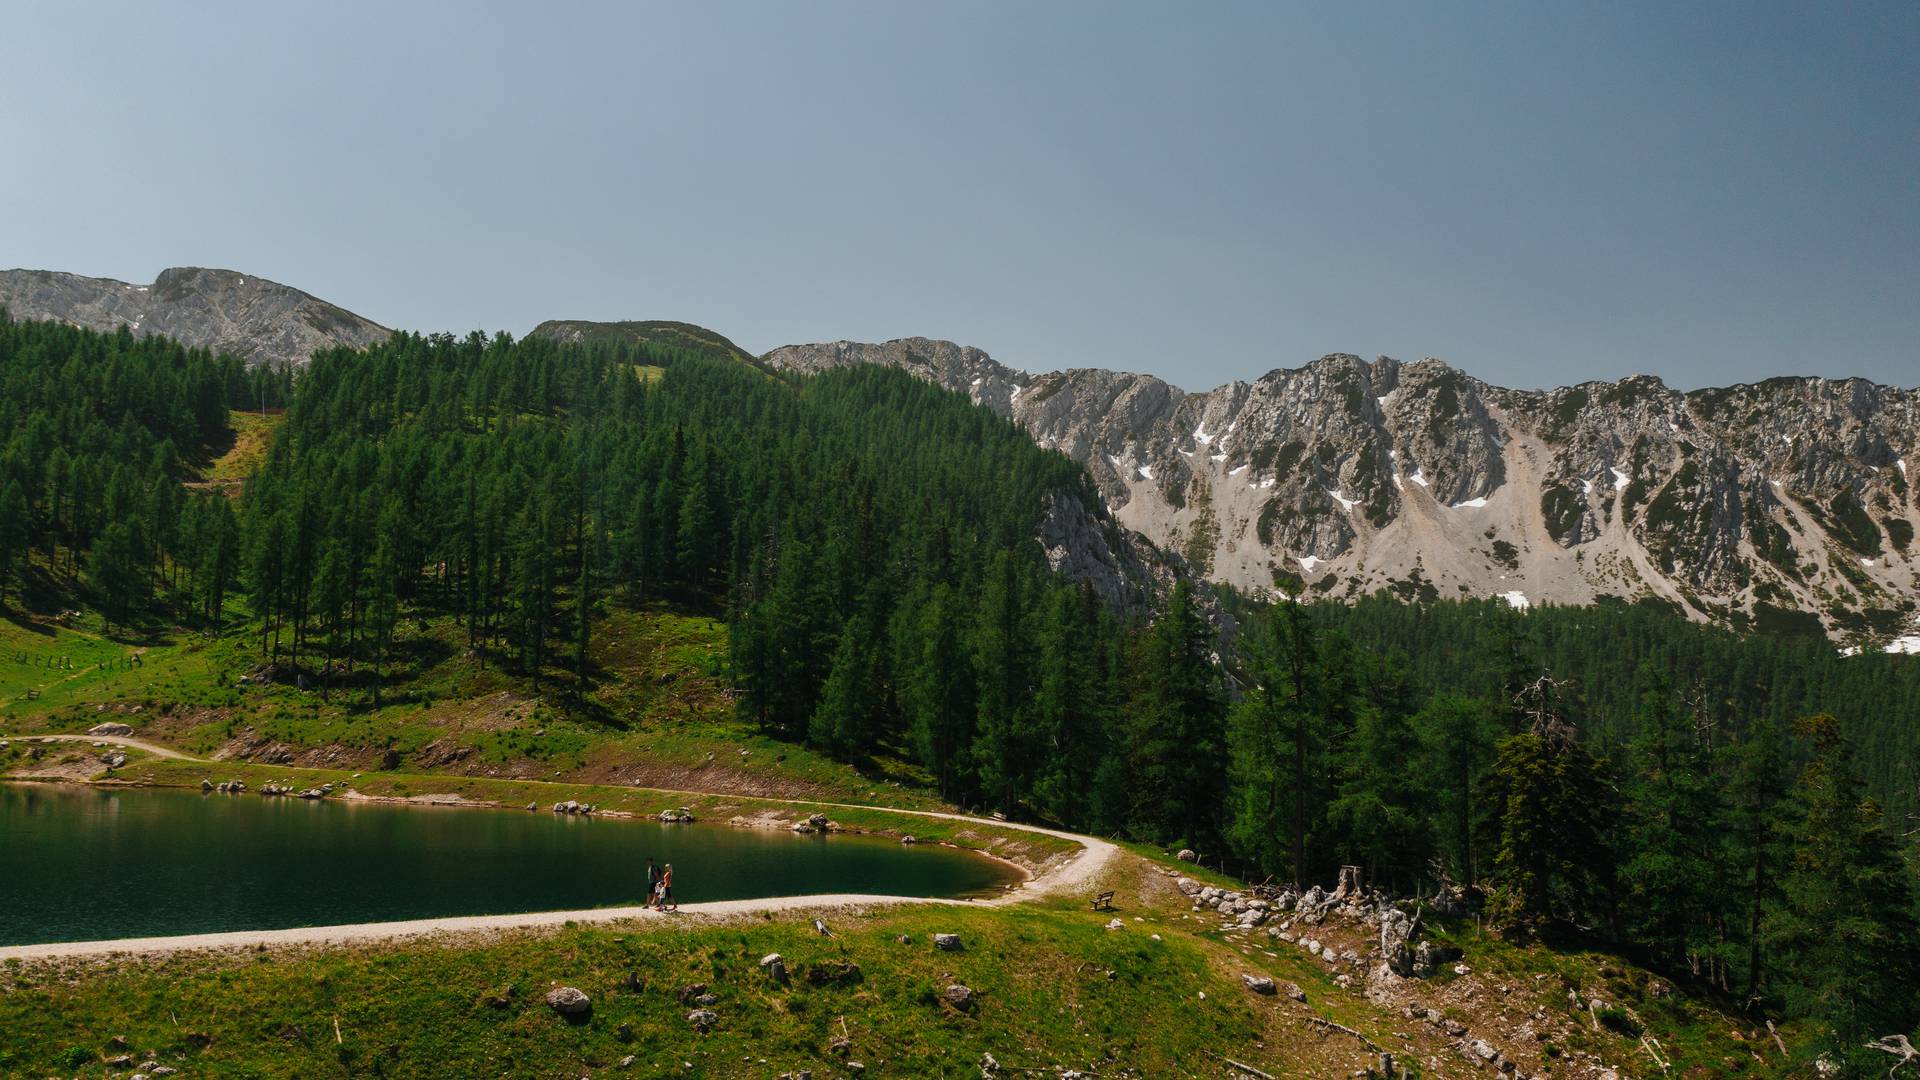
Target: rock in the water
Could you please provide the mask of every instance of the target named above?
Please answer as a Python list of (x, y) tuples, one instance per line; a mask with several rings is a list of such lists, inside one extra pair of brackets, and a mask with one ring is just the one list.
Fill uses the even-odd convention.
[(659, 820), (664, 823), (692, 823), (695, 819), (690, 809), (686, 807), (680, 807), (675, 809), (665, 810), (660, 813)]
[(948, 986), (942, 993), (942, 997), (948, 1004), (961, 1011), (971, 1011), (975, 1002), (975, 994), (972, 989), (964, 985), (955, 983)]
[(958, 951), (962, 949), (962, 942), (959, 935), (950, 933), (938, 933), (933, 936), (934, 943), (938, 949), (945, 951)]
[(901, 842), (904, 845), (913, 845), (919, 842), (917, 838), (911, 834), (907, 834), (902, 837)]
[(1241, 979), (1248, 989), (1257, 994), (1268, 996), (1275, 995), (1278, 991), (1275, 981), (1269, 977), (1263, 975), (1243, 974)]
[(563, 1016), (572, 1017), (584, 1016), (590, 1012), (592, 1007), (590, 999), (583, 991), (571, 986), (561, 986), (549, 991), (545, 997), (546, 1004)]
[(717, 1014), (707, 1008), (697, 1008), (687, 1014), (687, 1022), (698, 1032), (704, 1034), (710, 1031), (717, 1022), (718, 1018)]
[(117, 722), (104, 722), (91, 727), (87, 733), (96, 736), (129, 736), (133, 734), (133, 729), (128, 724)]

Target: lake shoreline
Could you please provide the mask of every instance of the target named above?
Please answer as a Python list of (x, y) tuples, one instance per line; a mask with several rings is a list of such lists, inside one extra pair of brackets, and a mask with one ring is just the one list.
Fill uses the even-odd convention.
[[(909, 904), (993, 906), (1030, 901), (1089, 883), (1118, 850), (1108, 842), (1040, 827), (931, 811), (898, 810), (832, 803), (758, 799), (725, 801), (762, 804), (758, 812), (705, 818), (700, 824), (767, 830), (787, 829), (813, 813), (844, 809), (865, 816), (883, 814), (896, 820), (884, 826), (835, 823), (833, 831), (874, 839), (903, 835), (909, 817), (959, 823), (968, 827), (1066, 841), (1067, 849), (1022, 861), (983, 847), (934, 838), (918, 842), (983, 856), (1018, 878), (1001, 892), (983, 897), (918, 897), (835, 892), (689, 903), (670, 915), (628, 905), (569, 910), (450, 916), (319, 926), (39, 943), (0, 947), (0, 962), (52, 961), (198, 951), (298, 947), (332, 948), (385, 940), (490, 938), (508, 932), (550, 930), (576, 923), (631, 924), (638, 930), (665, 929), (681, 917), (706, 921), (758, 916), (784, 911), (815, 911)], [(522, 804), (452, 792), (387, 794), (345, 789), (327, 800), (424, 808), (447, 807), (527, 812)], [(191, 789), (199, 782), (178, 777), (156, 778), (12, 775), (0, 782), (102, 790)], [(656, 815), (636, 810), (596, 810), (593, 815), (642, 822)], [(226, 763), (199, 761), (181, 756), (164, 760), (165, 764), (210, 769)], [(716, 800), (704, 792), (635, 792), (625, 794), (684, 795), (690, 800)], [(407, 775), (409, 782), (433, 780), (434, 774)], [(547, 785), (579, 792), (580, 785)]]
[[(648, 820), (659, 811), (623, 809), (605, 804), (608, 800), (640, 798), (668, 804), (682, 800), (750, 812), (696, 816), (696, 821), (759, 829), (791, 829), (815, 812), (854, 811), (857, 817), (908, 818), (960, 823), (986, 831), (983, 837), (964, 832), (953, 837), (916, 835), (903, 821), (867, 822), (829, 818), (829, 831), (861, 836), (882, 837), (971, 852), (1012, 868), (1021, 879), (1020, 888), (1078, 849), (1080, 837), (1058, 830), (962, 814), (828, 801), (683, 790), (465, 776), (431, 773), (370, 773), (374, 781), (424, 783), (447, 787), (534, 788), (566, 798), (532, 798), (536, 811), (569, 799), (595, 805), (591, 816)], [(263, 773), (280, 777), (328, 777), (335, 785), (361, 780), (362, 773), (250, 762), (203, 759), (134, 737), (70, 733), (40, 733), (0, 737), (22, 745), (102, 743), (153, 755), (153, 761), (136, 760), (106, 776), (52, 772), (33, 775), (0, 774), (0, 782), (43, 782), (105, 787), (194, 789), (205, 779), (218, 783), (221, 774)], [(451, 806), (525, 812), (525, 802), (489, 795), (472, 796), (449, 790), (405, 794), (385, 793), (349, 786), (327, 798), (416, 806)], [(1006, 852), (994, 846), (996, 840), (1030, 841), (1041, 838), (1068, 841), (1071, 847), (1035, 853), (1016, 847)], [(321, 785), (302, 781), (292, 784), (297, 789)], [(144, 767), (142, 777), (125, 775)]]
[[(548, 812), (496, 800), (474, 799), (454, 793), (432, 793), (409, 796), (370, 794), (347, 788), (319, 800), (401, 806), (417, 809), (471, 809), (522, 814)], [(0, 784), (90, 788), (98, 790), (194, 790), (191, 784), (155, 783), (121, 778), (91, 779), (52, 775), (44, 776), (0, 776)], [(960, 851), (1001, 865), (1019, 877), (1008, 891), (1026, 887), (1042, 869), (985, 849), (939, 840), (915, 840), (915, 845)], [(797, 831), (792, 827), (803, 819), (785, 819), (763, 813), (755, 816), (736, 815), (723, 820), (697, 820), (683, 824), (774, 831)], [(900, 838), (901, 831), (842, 824), (829, 818), (829, 829), (812, 834), (824, 837), (839, 834), (875, 839)], [(580, 816), (584, 819), (609, 819), (641, 822), (657, 820), (653, 815), (623, 810), (596, 810)], [(932, 812), (859, 807), (877, 813), (932, 815)], [(796, 807), (834, 807), (832, 803), (796, 803)], [(1021, 826), (995, 821), (992, 825), (1023, 831)], [(709, 796), (698, 792), (668, 793)], [(292, 795), (279, 795), (272, 798), (299, 798)]]

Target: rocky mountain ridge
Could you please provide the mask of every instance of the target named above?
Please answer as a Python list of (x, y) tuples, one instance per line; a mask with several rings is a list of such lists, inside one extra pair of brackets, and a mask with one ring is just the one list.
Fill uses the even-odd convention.
[[(1499, 597), (1516, 606), (1645, 597), (1724, 625), (1820, 629), (1852, 647), (1920, 652), (1920, 563), (1913, 548), (1920, 507), (1907, 475), (1920, 460), (1920, 392), (1854, 379), (1789, 378), (1682, 393), (1647, 375), (1540, 391), (1496, 388), (1433, 358), (1410, 363), (1337, 354), (1203, 392), (1188, 392), (1153, 376), (1089, 368), (1033, 374), (1003, 365), (980, 349), (923, 338), (784, 346), (756, 359), (713, 332), (682, 323), (547, 322), (533, 332), (562, 340), (651, 339), (802, 375), (858, 362), (889, 365), (969, 396), (1088, 468), (1107, 506), (1051, 506), (1038, 536), (1054, 567), (1130, 607), (1163, 590), (1185, 563), (1208, 578), (1254, 591), (1298, 587), (1311, 594), (1345, 599), (1386, 588), (1406, 598)], [(319, 347), (365, 347), (389, 330), (292, 287), (232, 271), (173, 267), (148, 286), (50, 271), (0, 271), (0, 304), (18, 317), (49, 318), (107, 331), (123, 326), (264, 363), (304, 363)]]
[(1036, 375), (1002, 365), (978, 349), (923, 338), (875, 344), (840, 342), (782, 347), (761, 358), (772, 369), (804, 373), (855, 363), (887, 363), (962, 393), (1018, 422), (1036, 441), (1084, 463), (1121, 522), (1220, 581), (1256, 591), (1296, 585), (1313, 594), (1346, 599), (1385, 588), (1408, 598), (1501, 597), (1513, 605), (1590, 603), (1604, 596), (1655, 600), (1726, 625), (1818, 628), (1859, 648), (1915, 644), (1920, 565), (1913, 543), (1920, 510), (1907, 474), (1920, 460), (1920, 392), (1856, 379), (1790, 378), (1682, 393), (1647, 375), (1540, 391), (1494, 387), (1433, 358), (1409, 363), (1339, 354), (1195, 394), (1148, 375), (1082, 368)]
[(54, 271), (14, 269), (0, 272), (0, 305), (17, 318), (54, 320), (109, 333), (124, 325), (137, 334), (160, 334), (192, 347), (236, 355), (253, 364), (302, 364), (317, 350), (337, 346), (362, 348), (386, 339), (391, 330), (292, 287), (235, 271), (177, 266), (162, 271), (150, 286)]

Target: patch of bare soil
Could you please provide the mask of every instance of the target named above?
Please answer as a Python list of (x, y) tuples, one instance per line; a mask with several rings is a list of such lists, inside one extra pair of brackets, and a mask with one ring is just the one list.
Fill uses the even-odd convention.
[(363, 771), (379, 768), (382, 763), (382, 752), (376, 749), (332, 744), (321, 746), (301, 746), (247, 733), (228, 740), (210, 756), (213, 761), (236, 761), (297, 767)]
[(641, 787), (665, 790), (684, 790), (745, 797), (793, 799), (830, 798), (840, 793), (809, 782), (763, 772), (748, 771), (717, 763), (691, 765), (643, 760), (593, 762), (562, 777), (566, 782)]
[(27, 758), (15, 764), (6, 774), (6, 778), (12, 780), (34, 780), (64, 782), (86, 782), (105, 771), (105, 766), (99, 757), (100, 751), (81, 744), (60, 743), (33, 747), (42, 751), (38, 759), (33, 758), (31, 749)]

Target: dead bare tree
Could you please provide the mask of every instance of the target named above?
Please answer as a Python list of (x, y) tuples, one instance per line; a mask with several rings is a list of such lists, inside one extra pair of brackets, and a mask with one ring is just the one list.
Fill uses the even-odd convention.
[(1563, 748), (1575, 742), (1578, 736), (1574, 725), (1565, 718), (1562, 702), (1565, 696), (1576, 684), (1574, 680), (1559, 680), (1544, 672), (1515, 695), (1514, 700), (1527, 720), (1530, 732), (1557, 748)]
[(1889, 1071), (1889, 1077), (1893, 1077), (1898, 1070), (1914, 1062), (1916, 1058), (1920, 1058), (1920, 1054), (1904, 1034), (1893, 1034), (1865, 1044), (1866, 1048), (1888, 1053), (1899, 1058)]

